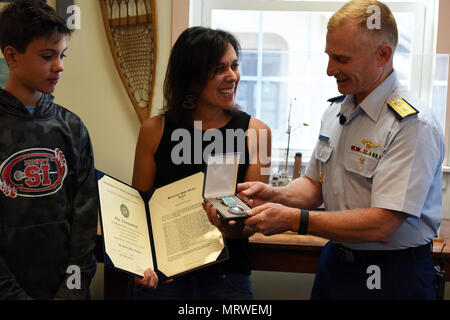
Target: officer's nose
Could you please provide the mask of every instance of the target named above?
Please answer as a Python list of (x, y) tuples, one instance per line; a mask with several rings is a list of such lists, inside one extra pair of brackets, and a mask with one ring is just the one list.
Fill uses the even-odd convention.
[(327, 71), (327, 75), (331, 77), (336, 75), (337, 73), (337, 69), (335, 64), (332, 60), (330, 56), (328, 60)]

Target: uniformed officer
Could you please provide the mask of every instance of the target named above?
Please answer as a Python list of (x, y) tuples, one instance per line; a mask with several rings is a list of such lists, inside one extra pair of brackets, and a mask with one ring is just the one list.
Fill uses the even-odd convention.
[[(441, 221), (442, 189), (442, 165), (445, 149), (442, 131), (426, 105), (407, 89), (401, 87), (396, 73), (393, 68), (393, 57), (398, 40), (398, 33), (394, 17), (387, 6), (375, 0), (355, 0), (348, 3), (332, 16), (328, 24), (325, 53), (329, 56), (328, 75), (336, 78), (338, 89), (342, 96), (332, 99), (322, 119), (320, 134), (305, 176), (295, 180), (285, 187), (271, 187), (263, 183), (251, 182), (238, 185), (239, 195), (250, 203), (259, 201), (265, 203), (247, 212), (251, 216), (245, 221), (246, 226), (269, 235), (289, 230), (321, 236), (332, 240), (323, 248), (312, 292), (312, 299), (435, 299), (434, 274), (431, 252), (431, 244)], [(368, 18), (372, 15), (368, 7), (374, 5), (379, 9), (380, 28), (369, 27)], [(213, 224), (224, 226), (215, 216), (215, 209), (207, 206), (208, 215)], [(326, 211), (307, 211), (318, 207), (323, 203)]]

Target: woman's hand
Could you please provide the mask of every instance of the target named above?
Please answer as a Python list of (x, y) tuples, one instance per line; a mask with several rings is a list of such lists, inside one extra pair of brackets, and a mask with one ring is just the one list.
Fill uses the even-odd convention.
[(136, 283), (142, 286), (154, 289), (156, 289), (157, 285), (158, 285), (159, 279), (156, 273), (150, 268), (149, 268), (145, 270), (143, 278), (135, 277), (135, 283)]

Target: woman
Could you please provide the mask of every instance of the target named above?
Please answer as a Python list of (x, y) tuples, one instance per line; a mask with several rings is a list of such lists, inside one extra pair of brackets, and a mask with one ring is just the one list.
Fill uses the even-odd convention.
[[(244, 136), (245, 142), (243, 153), (244, 159), (239, 165), (238, 182), (251, 181), (259, 181), (268, 182), (269, 176), (262, 173), (270, 166), (270, 158), (265, 161), (259, 157), (260, 153), (270, 156), (271, 144), (270, 129), (263, 123), (238, 109), (235, 102), (237, 88), (240, 78), (238, 63), (240, 46), (235, 37), (224, 31), (200, 27), (193, 27), (184, 31), (175, 43), (170, 56), (164, 84), (165, 105), (162, 114), (147, 120), (142, 124), (137, 144), (133, 177), (133, 186), (144, 191), (163, 186), (206, 169), (204, 152), (206, 147), (213, 142), (202, 139), (200, 151), (192, 139), (199, 136), (199, 129), (202, 137), (206, 130), (217, 130), (222, 134), (223, 150), (237, 152), (239, 135), (226, 134), (231, 130), (243, 132), (251, 131), (255, 133)], [(251, 299), (250, 266), (248, 250), (248, 237), (253, 233), (245, 228), (243, 223), (236, 223), (220, 230), (225, 236), (230, 257), (227, 261), (210, 266), (160, 284), (156, 272), (147, 268), (143, 279), (136, 279), (134, 295), (138, 299)], [(192, 138), (187, 153), (173, 152), (175, 147), (179, 149), (180, 141), (173, 141), (172, 132), (180, 129), (188, 131)]]

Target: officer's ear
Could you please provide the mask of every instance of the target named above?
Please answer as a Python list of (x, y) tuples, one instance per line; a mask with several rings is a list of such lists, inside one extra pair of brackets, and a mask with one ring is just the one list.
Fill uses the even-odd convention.
[(384, 43), (384, 44), (379, 45), (376, 52), (377, 57), (378, 67), (384, 67), (391, 59), (393, 54), (393, 50), (391, 46), (388, 44)]

